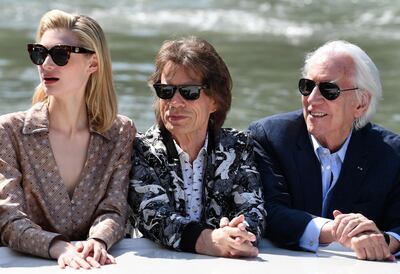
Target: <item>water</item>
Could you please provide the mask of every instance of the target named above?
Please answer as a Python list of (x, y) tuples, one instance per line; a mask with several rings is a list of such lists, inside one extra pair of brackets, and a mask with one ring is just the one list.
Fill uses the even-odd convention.
[(300, 98), (296, 87), (305, 53), (332, 39), (344, 39), (357, 44), (367, 51), (380, 69), (384, 91), (384, 98), (373, 121), (400, 133), (400, 119), (398, 83), (400, 72), (400, 1), (338, 0), (305, 1), (293, 0), (271, 1), (249, 0), (200, 0), (194, 1), (172, 0), (79, 0), (40, 1), (22, 0), (0, 0), (0, 114), (29, 108), (33, 89), (39, 83), (35, 66), (31, 64), (25, 49), (26, 43), (34, 41), (35, 31), (40, 18), (46, 11), (55, 8), (88, 15), (99, 21), (106, 33), (111, 51), (120, 112), (132, 118), (139, 130), (146, 130), (154, 121), (152, 106), (153, 98), (146, 81), (152, 71), (155, 54), (164, 40), (189, 35), (198, 35), (210, 41), (228, 64), (234, 80), (233, 105), (225, 125), (243, 129), (252, 121), (271, 114), (293, 110), (301, 107)]

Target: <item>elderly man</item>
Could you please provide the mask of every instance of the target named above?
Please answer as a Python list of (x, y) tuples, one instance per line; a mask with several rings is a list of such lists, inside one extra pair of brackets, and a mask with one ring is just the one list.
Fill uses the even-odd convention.
[(266, 202), (267, 218), (267, 237), (281, 245), (290, 248), (301, 248), (315, 252), (320, 244), (328, 244), (335, 241), (354, 250), (359, 259), (376, 260), (394, 260), (393, 254), (399, 250), (400, 218), (400, 136), (369, 122), (376, 109), (377, 103), (382, 93), (378, 70), (366, 53), (356, 45), (343, 41), (334, 41), (327, 43), (307, 56), (299, 84), (303, 108), (299, 111), (267, 117), (250, 125), (251, 134), (255, 142), (256, 161), (262, 178)]
[(231, 77), (225, 63), (215, 50), (213, 46), (206, 41), (195, 37), (189, 37), (178, 40), (166, 41), (161, 48), (156, 59), (156, 69), (149, 81), (156, 94), (155, 108), (157, 123), (144, 134), (136, 138), (132, 180), (130, 184), (129, 199), (137, 220), (138, 227), (144, 236), (167, 247), (182, 251), (196, 252), (214, 256), (239, 257), (249, 257), (258, 255), (258, 250), (253, 244), (261, 235), (264, 230), (264, 219), (265, 215), (260, 178), (255, 166), (252, 143), (247, 133), (221, 128), (231, 104)]

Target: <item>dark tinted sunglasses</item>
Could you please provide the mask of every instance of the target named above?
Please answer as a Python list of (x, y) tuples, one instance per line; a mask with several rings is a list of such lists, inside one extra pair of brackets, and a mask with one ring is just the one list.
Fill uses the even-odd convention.
[[(339, 96), (341, 92), (345, 91), (349, 91), (356, 90), (359, 88), (340, 89), (337, 84), (328, 82), (319, 82), (318, 85), (319, 90), (322, 96), (328, 100), (334, 100)], [(307, 96), (310, 95), (317, 84), (315, 81), (308, 79), (302, 78), (299, 80), (298, 87), (300, 92), (303, 96)]]
[(33, 63), (37, 65), (42, 65), (46, 59), (47, 55), (50, 55), (54, 63), (59, 66), (63, 66), (67, 64), (71, 53), (85, 54), (86, 53), (95, 53), (94, 51), (81, 47), (70, 46), (66, 45), (56, 45), (49, 49), (40, 44), (28, 44), (27, 47), (30, 57)]
[(203, 89), (207, 89), (209, 85), (171, 85), (165, 84), (157, 83), (153, 85), (153, 86), (155, 90), (158, 97), (162, 99), (172, 99), (175, 93), (177, 89), (178, 90), (180, 94), (184, 99), (189, 100), (195, 100), (199, 98), (200, 96), (200, 91)]

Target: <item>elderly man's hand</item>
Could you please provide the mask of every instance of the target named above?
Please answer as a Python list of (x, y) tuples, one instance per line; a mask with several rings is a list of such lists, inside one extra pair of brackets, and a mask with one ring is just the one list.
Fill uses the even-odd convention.
[(384, 237), (382, 233), (370, 232), (363, 232), (351, 238), (351, 244), (350, 248), (355, 252), (358, 259), (367, 260), (384, 260), (395, 261), (395, 257), (391, 253), (389, 247), (386, 243)]
[(361, 214), (357, 214), (353, 213), (345, 214), (342, 213), (338, 210), (334, 210), (333, 214), (335, 218), (332, 225), (332, 236), (334, 241), (338, 242), (344, 246), (350, 248), (351, 246), (351, 238), (362, 233), (367, 232), (374, 232), (380, 235), (380, 231), (374, 222), (370, 220)]
[(225, 217), (220, 220), (220, 228), (212, 230), (210, 229), (203, 230), (196, 243), (196, 252), (207, 255), (227, 257), (254, 257), (258, 255), (258, 249), (251, 244), (256, 240), (256, 236), (252, 233), (247, 231), (244, 221), (244, 216), (240, 215), (239, 217), (235, 217), (230, 221)]
[(334, 210), (333, 214), (335, 218), (332, 225), (332, 238), (344, 246), (352, 249), (356, 254), (357, 258), (367, 260), (394, 260), (394, 257), (391, 253), (389, 245), (385, 241), (384, 237), (374, 222), (361, 214), (356, 214), (352, 213), (348, 214), (344, 214), (337, 210)]

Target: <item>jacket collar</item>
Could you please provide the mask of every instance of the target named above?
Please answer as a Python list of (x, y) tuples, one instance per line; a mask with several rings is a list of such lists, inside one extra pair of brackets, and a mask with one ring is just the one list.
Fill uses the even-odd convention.
[[(157, 134), (158, 133), (162, 137), (162, 141), (166, 147), (168, 160), (171, 163), (175, 162), (179, 160), (179, 154), (175, 145), (175, 143), (171, 134), (167, 129), (163, 128), (159, 128), (159, 126), (155, 125), (148, 131), (152, 131), (152, 132)], [(214, 135), (212, 131), (213, 130), (208, 130), (207, 139), (207, 154), (210, 154), (213, 149), (215, 148), (214, 141)]]
[[(49, 121), (48, 102), (41, 102), (34, 105), (27, 111), (22, 130), (22, 133), (27, 135), (32, 134), (45, 132), (48, 133), (49, 131)], [(114, 139), (113, 138), (111, 129), (109, 129), (103, 133), (97, 132), (89, 121), (89, 129), (90, 133), (94, 133), (99, 135), (103, 137), (108, 140)]]

